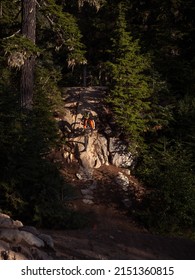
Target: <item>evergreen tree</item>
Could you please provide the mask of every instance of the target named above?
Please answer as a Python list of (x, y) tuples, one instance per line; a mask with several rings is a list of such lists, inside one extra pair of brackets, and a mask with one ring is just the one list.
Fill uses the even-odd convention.
[[(2, 0), (2, 16), (0, 20), (0, 26), (2, 27), (0, 51), (1, 55), (0, 73), (2, 77), (0, 84), (1, 95), (0, 100), (0, 144), (0, 161), (2, 168), (0, 175), (0, 209), (29, 223), (34, 222), (46, 227), (50, 222), (58, 226), (66, 226), (72, 222), (72, 213), (65, 208), (62, 193), (66, 196), (70, 188), (60, 175), (58, 167), (48, 161), (47, 156), (51, 149), (57, 145), (57, 129), (56, 124), (52, 117), (51, 95), (58, 93), (57, 84), (60, 78), (59, 67), (56, 63), (59, 50), (63, 49), (65, 59), (63, 64), (73, 66), (77, 63), (82, 63), (84, 59), (84, 48), (80, 41), (81, 35), (74, 17), (68, 13), (63, 13), (62, 8), (54, 0), (32, 2), (38, 4), (37, 15), (37, 25), (35, 26), (35, 6), (29, 6), (32, 1), (24, 1), (23, 20), (23, 26), (21, 31), (22, 18), (19, 5)], [(20, 84), (21, 68), (39, 53), (35, 65), (35, 79), (33, 79), (34, 70), (32, 65), (22, 72), (23, 80), (22, 86)], [(18, 101), (20, 86), (22, 87), (22, 107), (31, 108), (30, 115), (20, 110)], [(37, 41), (35, 43), (35, 27)], [(33, 18), (28, 17), (32, 14)]]
[(145, 155), (141, 164), (136, 169), (137, 174), (148, 189), (148, 193), (146, 194), (142, 204), (138, 206), (139, 211), (136, 214), (147, 228), (166, 234), (180, 235), (185, 234), (193, 235), (195, 222), (195, 182), (193, 156), (189, 151), (182, 147), (180, 143), (173, 140), (171, 141), (163, 137), (153, 144)]
[(116, 114), (116, 121), (124, 130), (126, 134), (130, 136), (130, 141), (136, 145), (143, 144), (143, 140), (142, 135), (148, 124), (150, 109), (150, 103), (149, 99), (152, 95), (151, 80), (149, 75), (150, 65), (150, 61), (149, 57), (142, 55), (140, 49), (138, 40), (133, 40), (133, 38), (127, 30), (124, 7), (122, 2), (118, 6), (118, 16), (112, 40), (112, 48), (110, 52), (111, 61), (106, 63), (111, 71), (111, 78), (112, 88), (109, 100), (113, 107), (113, 109)]
[[(55, 0), (40, 1), (30, 0), (32, 1), (21, 0), (22, 8), (22, 18), (20, 15), (20, 10), (15, 13), (7, 12), (10, 6), (8, 3), (3, 1), (3, 6), (6, 10), (7, 14), (5, 13), (2, 14), (1, 25), (3, 26), (6, 19), (7, 34), (1, 37), (3, 49), (8, 59), (9, 66), (21, 70), (21, 83), (20, 87), (21, 91), (21, 103), (22, 107), (32, 107), (33, 91), (35, 89), (34, 78), (34, 66), (41, 65), (44, 67), (51, 67), (51, 63), (55, 69), (55, 62), (60, 57), (66, 67), (72, 68), (77, 64), (81, 64), (86, 62), (84, 55), (84, 47), (81, 41), (81, 35), (75, 18), (71, 14), (63, 12), (62, 6), (57, 4)], [(19, 28), (16, 32), (13, 23), (17, 18), (17, 25)], [(35, 59), (39, 53), (40, 58), (36, 59), (36, 64)], [(49, 64), (44, 62), (48, 61), (48, 56), (50, 61)], [(37, 41), (35, 41), (35, 29)], [(12, 19), (8, 18), (12, 15)], [(9, 21), (11, 25), (7, 25)], [(22, 31), (20, 28), (22, 24)]]

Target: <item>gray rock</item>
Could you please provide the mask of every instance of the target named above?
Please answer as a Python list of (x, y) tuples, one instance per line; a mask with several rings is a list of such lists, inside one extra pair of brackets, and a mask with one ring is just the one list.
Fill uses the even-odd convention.
[(90, 205), (95, 203), (90, 199), (89, 199), (86, 198), (82, 200), (84, 204), (87, 204)]
[(23, 227), (23, 223), (20, 221), (17, 220), (13, 222), (13, 227), (16, 228), (22, 228)]
[(80, 179), (84, 181), (90, 180), (92, 179), (93, 173), (93, 169), (88, 166), (89, 167), (85, 166), (86, 167), (80, 166), (79, 173), (77, 173), (81, 175), (79, 176), (83, 179)]
[(79, 180), (82, 180), (83, 179), (81, 174), (77, 173), (76, 176)]
[(94, 198), (93, 195), (85, 195), (84, 199), (92, 200), (92, 202)]
[(15, 221), (12, 219), (7, 215), (0, 213), (0, 228), (19, 228), (23, 226), (22, 222), (21, 222), (17, 220)]
[(0, 212), (0, 218), (10, 218), (10, 216), (6, 214)]
[(0, 213), (0, 259), (5, 260), (24, 260), (41, 259), (48, 260), (53, 258), (44, 250), (49, 247), (54, 250), (54, 246), (53, 239), (48, 235), (39, 233), (36, 228), (29, 226), (23, 226), (22, 222), (18, 221), (19, 220), (14, 221), (7, 215)]
[(115, 182), (121, 187), (124, 192), (127, 192), (129, 188), (129, 181), (128, 177), (123, 174), (124, 173), (119, 172), (115, 179)]
[(22, 238), (20, 234), (19, 234), (20, 232), (16, 229), (1, 228), (0, 233), (0, 240), (3, 240), (7, 242), (16, 244), (21, 242)]
[(46, 245), (50, 248), (54, 249), (54, 243), (52, 237), (46, 234), (39, 234), (38, 237), (42, 240), (43, 240)]
[(21, 239), (28, 243), (30, 246), (43, 247), (44, 247), (44, 243), (43, 240), (42, 240), (34, 235), (28, 232), (22, 231), (20, 232), (21, 238)]
[(127, 175), (131, 175), (131, 171), (128, 169), (123, 169), (123, 172)]
[(24, 244), (19, 244), (15, 246), (16, 245), (12, 246), (11, 245), (11, 249), (15, 255), (16, 259), (25, 259), (32, 260), (33, 258), (32, 253), (31, 255), (31, 251), (32, 247), (28, 246), (28, 244), (26, 244), (22, 243)]
[(89, 189), (81, 189), (81, 191), (82, 195), (86, 196), (87, 195), (92, 195), (93, 193), (93, 191)]
[(37, 229), (35, 227), (31, 226), (24, 226), (21, 228), (19, 229), (25, 231), (32, 233), (32, 234), (37, 236), (39, 233)]
[(10, 243), (17, 244), (22, 242), (23, 241), (24, 241), (29, 244), (27, 245), (39, 247), (44, 247), (44, 242), (39, 238), (32, 234), (32, 233), (24, 231), (20, 231), (16, 229), (1, 229), (0, 232), (0, 239), (4, 240)]
[(0, 253), (2, 251), (6, 251), (10, 250), (10, 244), (5, 241), (1, 240), (0, 241)]
[(0, 227), (3, 228), (9, 228), (13, 226), (13, 222), (11, 218), (10, 220), (10, 217), (6, 217), (0, 216)]
[(33, 259), (40, 260), (52, 260), (52, 257), (50, 256), (45, 252), (37, 248), (32, 248), (31, 251), (31, 253), (33, 257)]
[(110, 138), (109, 141), (109, 150), (111, 158), (111, 163), (116, 166), (118, 167), (122, 167), (127, 168), (133, 165), (133, 158), (130, 152), (128, 152), (127, 146), (121, 141), (117, 138)]

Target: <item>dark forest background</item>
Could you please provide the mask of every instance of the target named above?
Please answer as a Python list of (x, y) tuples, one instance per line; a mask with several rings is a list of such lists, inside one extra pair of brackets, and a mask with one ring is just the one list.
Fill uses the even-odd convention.
[(58, 130), (52, 116), (53, 112), (61, 107), (61, 92), (64, 87), (77, 86), (107, 86), (108, 93), (105, 101), (113, 112), (118, 129), (124, 134), (131, 150), (136, 156), (136, 164), (133, 173), (151, 190), (142, 203), (129, 210), (134, 218), (149, 229), (157, 232), (189, 236), (193, 237), (195, 222), (195, 24), (195, 2), (191, 0), (123, 0), (93, 0), (89, 1), (75, 0), (40, 0), (18, 1), (0, 0), (0, 165), (0, 210), (18, 218), (40, 226), (80, 227), (85, 223), (85, 219), (67, 209), (62, 198), (62, 193), (68, 195), (73, 191), (60, 175), (58, 166), (48, 161), (47, 156), (53, 148), (61, 144), (58, 135)]

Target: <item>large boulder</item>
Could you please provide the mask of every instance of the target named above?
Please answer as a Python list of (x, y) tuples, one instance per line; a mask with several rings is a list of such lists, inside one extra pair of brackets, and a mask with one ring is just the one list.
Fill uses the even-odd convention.
[(0, 228), (19, 228), (23, 226), (22, 222), (21, 222), (17, 220), (15, 221), (11, 219), (8, 215), (1, 213), (0, 214)]
[(11, 217), (3, 213), (0, 213), (0, 259), (13, 260), (18, 260), (39, 259), (46, 260), (53, 259), (54, 255), (54, 245), (53, 241), (51, 237), (45, 234), (40, 233), (36, 228), (28, 226), (23, 226), (22, 222), (18, 221), (14, 221)]
[[(68, 161), (78, 161), (88, 174), (89, 179), (93, 172), (92, 169), (111, 164), (119, 167), (130, 168), (133, 162), (133, 158), (127, 147), (126, 143), (121, 140), (119, 136), (113, 136), (115, 132), (113, 120), (107, 117), (108, 113), (105, 105), (103, 101), (107, 89), (98, 87), (89, 87), (87, 88), (73, 88), (67, 89), (66, 93), (64, 96), (64, 111), (60, 118), (56, 118), (62, 133), (66, 138), (66, 144), (63, 148), (62, 155)], [(90, 112), (94, 119), (96, 124), (95, 130), (91, 131), (90, 128), (84, 129), (82, 120), (83, 116), (86, 111), (90, 111)]]
[(131, 167), (133, 163), (133, 159), (132, 155), (128, 150), (127, 144), (126, 146), (125, 143), (119, 139), (114, 137), (115, 138), (109, 138), (109, 146), (110, 160), (112, 165), (119, 167), (127, 168)]

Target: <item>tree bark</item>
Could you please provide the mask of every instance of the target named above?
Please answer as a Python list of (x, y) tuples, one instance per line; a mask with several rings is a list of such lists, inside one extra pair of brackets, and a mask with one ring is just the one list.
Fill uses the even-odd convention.
[[(32, 56), (27, 59), (26, 59), (22, 68), (21, 75), (21, 106), (22, 108), (31, 109), (33, 105), (33, 101), (34, 79), (34, 72), (35, 60), (35, 56)], [(22, 34), (29, 39), (35, 44), (36, 32), (36, 0), (22, 0)]]

